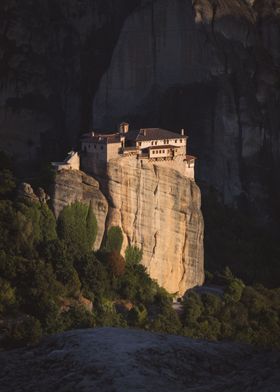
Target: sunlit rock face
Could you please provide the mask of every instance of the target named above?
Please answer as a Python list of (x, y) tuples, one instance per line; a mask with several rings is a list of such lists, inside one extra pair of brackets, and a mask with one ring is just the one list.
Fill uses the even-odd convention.
[(123, 253), (128, 245), (135, 245), (144, 251), (142, 261), (151, 277), (171, 293), (177, 293), (182, 296), (188, 288), (203, 284), (204, 278), (204, 267), (203, 244), (204, 227), (202, 214), (200, 209), (201, 205), (200, 191), (195, 182), (182, 175), (177, 171), (167, 167), (162, 167), (155, 165), (142, 163), (134, 158), (123, 158), (110, 161), (107, 170), (106, 183), (103, 189), (109, 202), (109, 208), (107, 220), (107, 226), (120, 226), (124, 234)]
[(128, 245), (136, 246), (143, 251), (142, 261), (151, 277), (172, 294), (183, 295), (187, 289), (203, 283), (204, 279), (204, 250), (203, 246), (204, 226), (201, 210), (201, 202), (200, 191), (196, 183), (173, 169), (150, 164), (144, 164), (134, 158), (125, 157), (110, 161), (105, 174), (98, 178), (101, 182), (102, 194), (97, 180), (80, 171), (68, 170), (62, 170), (57, 173), (54, 184), (52, 195), (52, 206), (57, 217), (64, 207), (77, 201), (91, 205), (98, 222), (98, 233), (94, 248), (98, 250), (107, 231), (111, 226), (119, 226), (122, 230), (124, 238), (122, 250), (123, 256)]
[(63, 208), (76, 202), (78, 202), (89, 205), (92, 209), (96, 217), (98, 224), (97, 236), (94, 245), (95, 249), (99, 249), (102, 241), (105, 229), (105, 222), (108, 210), (108, 204), (106, 199), (100, 190), (98, 181), (82, 172), (77, 170), (62, 170), (57, 173), (54, 182), (52, 192), (52, 200), (51, 200), (55, 216), (58, 217)]
[(192, 152), (199, 156), (197, 177), (206, 184), (212, 185), (220, 191), (226, 203), (241, 201), (257, 208), (265, 218), (272, 212), (266, 199), (273, 197), (271, 187), (280, 181), (277, 166), (279, 162), (279, 142), (278, 138), (280, 125), (279, 98), (279, 87), (280, 73), (277, 67), (279, 55), (279, 15), (276, 3), (235, 1), (227, 0), (214, 2), (207, 0), (183, 1), (158, 0), (147, 2), (128, 17), (123, 27), (112, 57), (110, 66), (103, 76), (93, 102), (93, 126), (98, 127), (110, 127), (125, 119), (138, 126), (161, 126), (171, 129), (187, 128), (190, 137)]

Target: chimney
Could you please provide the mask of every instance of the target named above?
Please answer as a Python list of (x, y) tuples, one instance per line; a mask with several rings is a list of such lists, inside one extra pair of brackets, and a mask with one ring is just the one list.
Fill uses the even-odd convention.
[(119, 131), (121, 134), (126, 133), (129, 131), (129, 123), (126, 123), (124, 122), (120, 124), (119, 127)]
[(146, 136), (146, 132), (147, 134), (146, 129), (140, 129), (140, 133), (145, 136)]
[(184, 136), (185, 135), (185, 131), (183, 127), (181, 130), (181, 135)]

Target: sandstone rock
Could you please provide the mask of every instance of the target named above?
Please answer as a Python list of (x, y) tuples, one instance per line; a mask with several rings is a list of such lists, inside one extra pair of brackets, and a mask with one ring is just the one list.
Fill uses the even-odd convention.
[(52, 193), (52, 202), (55, 215), (57, 218), (59, 214), (64, 207), (78, 201), (90, 205), (97, 219), (98, 225), (98, 231), (96, 240), (94, 245), (95, 249), (99, 249), (104, 234), (105, 224), (108, 208), (108, 204), (106, 199), (99, 188), (99, 183), (93, 178), (80, 171), (74, 170), (62, 170), (58, 172), (57, 171)]
[(128, 392), (141, 391), (150, 392), (154, 391), (167, 392), (210, 392), (217, 391), (238, 392), (242, 391), (263, 392), (275, 392), (279, 390), (280, 377), (279, 372), (279, 352), (258, 351), (248, 346), (224, 342), (212, 343), (176, 336), (158, 334), (137, 330), (106, 328), (98, 328), (93, 330), (72, 331), (48, 337), (37, 347), (33, 348), (14, 350), (0, 353), (0, 366), (1, 392), (18, 392), (22, 391), (35, 392), (63, 391), (80, 392)]
[(38, 198), (40, 202), (40, 203), (44, 204), (48, 202), (50, 200), (50, 196), (47, 194), (46, 193), (41, 187), (39, 187), (36, 193)]
[(18, 189), (18, 198), (21, 199), (28, 201), (37, 203), (40, 202), (40, 201), (36, 194), (35, 194), (33, 189), (31, 185), (23, 182), (24, 183), (21, 183)]
[(137, 245), (143, 252), (142, 263), (146, 266), (150, 276), (171, 293), (178, 292), (180, 296), (189, 288), (203, 283), (204, 279), (203, 238), (204, 231), (203, 219), (200, 207), (200, 191), (195, 182), (190, 180), (171, 168), (142, 163), (134, 158), (127, 157), (110, 161), (107, 168), (107, 177), (103, 185), (103, 190), (109, 202), (109, 210), (107, 220), (107, 227), (114, 226), (120, 226), (124, 234), (123, 253), (128, 245)]
[[(257, 1), (253, 5), (243, 0), (205, 0), (183, 1), (156, 0), (152, 2), (147, 2), (132, 13), (125, 22), (113, 54), (110, 66), (102, 78), (93, 102), (93, 126), (109, 128), (124, 119), (132, 122), (134, 126), (161, 126), (171, 129), (186, 128), (190, 137), (193, 154), (199, 157), (197, 176), (204, 184), (214, 186), (220, 193), (227, 205), (245, 198), (257, 216), (265, 217), (271, 213), (268, 200), (275, 183), (279, 184), (278, 168), (280, 155), (279, 132), (280, 119), (279, 104), (280, 25), (279, 10), (279, 1)], [(265, 180), (268, 172), (272, 173), (269, 184)]]
[(203, 218), (200, 208), (200, 192), (195, 182), (182, 175), (175, 169), (148, 164), (143, 164), (134, 158), (127, 157), (109, 161), (105, 176), (97, 177), (101, 183), (103, 195), (99, 189), (99, 184), (94, 178), (80, 171), (59, 171), (56, 175), (52, 199), (55, 215), (58, 216), (63, 207), (77, 201), (91, 204), (98, 221), (98, 235), (95, 245), (95, 249), (99, 248), (104, 234), (106, 221), (106, 230), (111, 226), (118, 226), (122, 229), (124, 236), (122, 251), (123, 255), (128, 245), (137, 245), (143, 252), (142, 263), (146, 266), (150, 276), (171, 293), (177, 293), (182, 296), (187, 289), (203, 283), (204, 278), (203, 236), (204, 232)]

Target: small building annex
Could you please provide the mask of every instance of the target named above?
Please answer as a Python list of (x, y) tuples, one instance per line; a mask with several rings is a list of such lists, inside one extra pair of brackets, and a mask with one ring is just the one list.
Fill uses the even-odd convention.
[(80, 168), (80, 158), (78, 153), (74, 151), (70, 151), (64, 161), (60, 162), (52, 162), (52, 166), (58, 171), (63, 170), (79, 170)]

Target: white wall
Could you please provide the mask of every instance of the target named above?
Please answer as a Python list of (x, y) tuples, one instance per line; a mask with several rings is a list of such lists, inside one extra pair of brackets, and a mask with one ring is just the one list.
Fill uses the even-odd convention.
[[(149, 141), (147, 141), (137, 142), (137, 144), (141, 149), (149, 147), (153, 145), (155, 146), (168, 145), (181, 146), (186, 146), (186, 139), (184, 138), (180, 139), (180, 137), (172, 139), (153, 140)], [(141, 145), (139, 144), (140, 142), (141, 144)]]
[(68, 168), (75, 170), (79, 170), (80, 168), (80, 158), (77, 152), (67, 161), (67, 162), (70, 167)]

